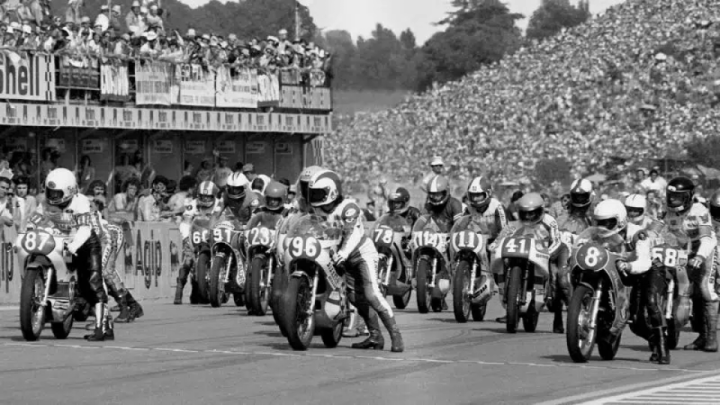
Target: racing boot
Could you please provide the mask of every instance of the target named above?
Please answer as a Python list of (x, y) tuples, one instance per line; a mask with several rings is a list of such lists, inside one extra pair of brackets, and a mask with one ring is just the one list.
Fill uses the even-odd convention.
[(133, 320), (140, 318), (145, 315), (142, 307), (134, 298), (129, 291), (126, 294), (128, 307)]
[(94, 333), (84, 336), (84, 339), (91, 341), (105, 341), (105, 325), (106, 321), (105, 310), (105, 305), (102, 303), (97, 303), (95, 306), (95, 316), (96, 320), (95, 324)]
[(384, 350), (384, 339), (381, 333), (378, 320), (378, 315), (372, 310), (366, 322), (369, 332), (369, 337), (365, 340), (359, 343), (355, 343), (351, 345), (351, 348), (356, 349), (363, 349)]
[(670, 364), (671, 360), (670, 353), (669, 349), (667, 345), (667, 328), (658, 328), (656, 333), (658, 337), (656, 341), (658, 358), (657, 360), (658, 364)]
[(121, 295), (118, 304), (120, 307), (120, 314), (116, 317), (116, 322), (121, 323), (128, 323), (132, 321), (131, 315), (129, 310), (127, 296), (130, 293), (128, 293)]
[(399, 353), (404, 351), (404, 345), (401, 333), (396, 323), (394, 316), (387, 314), (385, 314), (380, 316), (384, 325), (388, 331), (391, 339), (391, 352), (395, 352)]
[(182, 304), (182, 300), (183, 290), (185, 285), (186, 284), (182, 282), (181, 278), (177, 277), (177, 283), (174, 302), (174, 305), (180, 305)]
[(556, 302), (554, 308), (555, 309), (554, 314), (553, 329), (553, 333), (561, 334), (565, 333), (563, 321), (562, 316), (563, 316), (562, 309), (562, 305), (560, 302)]
[(716, 301), (704, 302), (705, 337), (704, 347), (701, 350), (708, 352), (718, 352), (717, 333), (718, 309), (718, 302)]

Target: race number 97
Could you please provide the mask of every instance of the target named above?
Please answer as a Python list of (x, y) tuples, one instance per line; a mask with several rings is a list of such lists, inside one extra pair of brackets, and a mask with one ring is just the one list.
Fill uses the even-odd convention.
[(322, 252), (322, 248), (319, 241), (313, 237), (295, 237), (290, 241), (289, 250), (290, 256), (295, 259), (305, 259), (314, 260), (318, 258)]

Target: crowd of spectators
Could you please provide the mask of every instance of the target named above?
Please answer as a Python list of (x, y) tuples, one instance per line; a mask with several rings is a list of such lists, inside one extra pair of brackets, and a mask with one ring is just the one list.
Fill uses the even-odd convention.
[(385, 111), (340, 118), (336, 131), (326, 139), (326, 165), (339, 169), (353, 186), (385, 175), (402, 184), (419, 184), (432, 156), (439, 155), (445, 158), (448, 175), (465, 184), (471, 176), (489, 174), (496, 183), (526, 181), (536, 185), (535, 166), (544, 159), (564, 158), (571, 164), (571, 177), (587, 176), (597, 171), (626, 173), (651, 159), (665, 157), (676, 158), (683, 154), (686, 142), (720, 133), (720, 112), (716, 107), (720, 93), (720, 80), (717, 58), (720, 47), (717, 3), (709, 0), (628, 0), (583, 24), (544, 41), (524, 48), (455, 82), (410, 97), (397, 107)]
[(210, 33), (199, 33), (191, 28), (183, 35), (169, 27), (164, 18), (165, 13), (160, 3), (147, 0), (128, 2), (126, 12), (121, 4), (103, 5), (99, 14), (93, 17), (84, 14), (84, 0), (71, 0), (63, 17), (51, 15), (49, 0), (5, 0), (0, 9), (0, 49), (19, 51), (33, 51), (80, 57), (87, 56), (122, 59), (138, 57), (180, 63), (193, 63), (211, 66), (227, 64), (239, 67), (254, 67), (271, 71), (282, 68), (296, 68), (302, 70), (325, 70), (330, 62), (330, 54), (303, 39), (290, 40), (286, 29), (280, 30), (276, 36), (243, 40), (231, 32), (227, 36)]

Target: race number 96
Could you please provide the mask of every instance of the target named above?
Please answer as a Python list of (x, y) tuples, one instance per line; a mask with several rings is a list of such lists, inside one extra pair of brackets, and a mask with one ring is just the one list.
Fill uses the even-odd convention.
[(318, 258), (322, 251), (322, 247), (319, 241), (313, 237), (294, 237), (290, 242), (288, 249), (290, 256), (294, 259), (305, 259), (314, 260)]

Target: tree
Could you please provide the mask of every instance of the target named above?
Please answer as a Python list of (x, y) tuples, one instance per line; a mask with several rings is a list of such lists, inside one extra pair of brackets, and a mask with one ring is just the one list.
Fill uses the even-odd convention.
[(346, 89), (354, 87), (357, 81), (355, 76), (354, 61), (357, 50), (349, 32), (342, 30), (332, 30), (325, 33), (324, 37), (327, 48), (333, 55), (332, 71), (334, 87), (339, 88)]
[(589, 1), (585, 1), (581, 0), (577, 6), (572, 6), (568, 0), (543, 0), (539, 8), (531, 16), (526, 34), (526, 38), (541, 40), (556, 34), (564, 28), (571, 28), (583, 23), (590, 17), (589, 6)]

